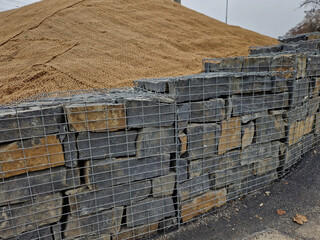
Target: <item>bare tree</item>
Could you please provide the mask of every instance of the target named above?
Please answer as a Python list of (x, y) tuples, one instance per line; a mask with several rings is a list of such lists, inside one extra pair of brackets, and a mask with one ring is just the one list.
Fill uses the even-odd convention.
[(306, 0), (304, 1), (300, 4), (301, 9), (303, 7), (310, 7), (314, 9), (320, 8), (320, 0)]

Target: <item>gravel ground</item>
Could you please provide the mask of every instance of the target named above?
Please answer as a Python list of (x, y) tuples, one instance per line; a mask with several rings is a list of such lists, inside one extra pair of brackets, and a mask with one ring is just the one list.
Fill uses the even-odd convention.
[[(320, 240), (320, 144), (316, 149), (305, 155), (298, 165), (293, 168), (291, 172), (268, 187), (244, 198), (228, 203), (226, 206), (213, 211), (206, 216), (184, 226), (177, 230), (165, 234), (154, 239), (168, 240), (217, 239), (229, 240), (238, 239), (287, 239)], [(305, 215), (309, 221), (301, 226), (292, 220), (298, 214)], [(287, 212), (281, 216), (277, 214), (277, 209), (281, 209)]]

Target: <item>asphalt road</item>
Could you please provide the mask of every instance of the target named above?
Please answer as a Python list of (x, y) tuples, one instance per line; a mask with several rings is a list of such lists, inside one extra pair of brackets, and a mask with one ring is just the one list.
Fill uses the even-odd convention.
[[(240, 200), (233, 201), (224, 206), (193, 222), (185, 225), (178, 230), (174, 230), (155, 239), (180, 240), (199, 240), (197, 239), (211, 240), (260, 239), (258, 240), (286, 239), (320, 240), (320, 144), (316, 149), (305, 155), (298, 165), (294, 168), (284, 177), (266, 188), (248, 196)], [(302, 225), (297, 224), (292, 220), (298, 214), (305, 215), (309, 221)], [(278, 215), (277, 208), (287, 212), (282, 215)]]

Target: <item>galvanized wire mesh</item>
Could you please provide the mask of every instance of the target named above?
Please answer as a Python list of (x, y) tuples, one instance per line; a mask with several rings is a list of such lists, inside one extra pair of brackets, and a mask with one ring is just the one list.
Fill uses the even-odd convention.
[(320, 80), (319, 55), (309, 52), (286, 53), (281, 52), (204, 61), (205, 73), (182, 77), (138, 80), (133, 89), (97, 90), (46, 94), (4, 106), (0, 110), (0, 171), (1, 175), (0, 192), (0, 239), (135, 239), (147, 237), (181, 226), (230, 201), (262, 188), (283, 175), (308, 151), (319, 141), (319, 102)]

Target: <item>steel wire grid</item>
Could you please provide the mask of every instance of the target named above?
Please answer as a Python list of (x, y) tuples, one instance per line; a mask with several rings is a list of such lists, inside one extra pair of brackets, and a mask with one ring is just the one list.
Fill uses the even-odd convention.
[(294, 164), (319, 141), (319, 101), (320, 81), (319, 56), (306, 53), (289, 55), (278, 53), (261, 59), (256, 57), (222, 59), (213, 63), (223, 65), (211, 67), (219, 72), (156, 80), (145, 79), (136, 82), (136, 88), (129, 89), (81, 91), (45, 94), (31, 99), (4, 106), (0, 109), (0, 171), (2, 180), (0, 184), (0, 239), (134, 239), (151, 237), (155, 234), (165, 232), (202, 217), (213, 209), (222, 206), (227, 202), (262, 188), (287, 173)]

